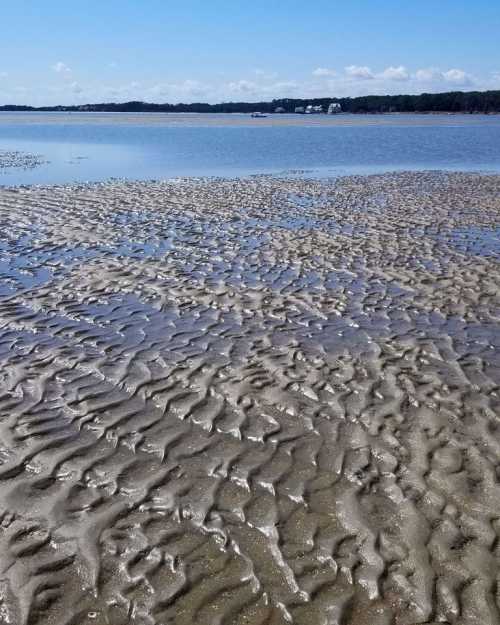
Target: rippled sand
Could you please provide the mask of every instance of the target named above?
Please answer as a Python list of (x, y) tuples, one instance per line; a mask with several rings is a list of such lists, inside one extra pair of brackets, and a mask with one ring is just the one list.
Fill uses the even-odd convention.
[(0, 189), (0, 624), (104, 625), (376, 625), (429, 623), (492, 624), (500, 623), (500, 268), (500, 177), (460, 174), (414, 173), (346, 178), (330, 182), (264, 177), (242, 180), (182, 180), (166, 183), (112, 183), (73, 187)]

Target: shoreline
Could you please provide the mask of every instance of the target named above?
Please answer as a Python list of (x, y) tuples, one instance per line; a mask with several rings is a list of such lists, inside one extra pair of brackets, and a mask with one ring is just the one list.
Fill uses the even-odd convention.
[[(1, 165), (0, 167), (0, 191), (16, 191), (20, 190), (31, 191), (41, 190), (48, 191), (55, 190), (78, 191), (86, 188), (91, 189), (95, 187), (140, 186), (147, 187), (151, 185), (202, 184), (233, 182), (246, 182), (270, 179), (278, 181), (293, 183), (303, 181), (307, 183), (314, 183), (330, 185), (343, 180), (364, 179), (399, 176), (426, 175), (445, 176), (452, 175), (476, 177), (500, 178), (500, 170), (488, 169), (465, 169), (454, 168), (392, 169), (368, 172), (350, 173), (333, 173), (334, 168), (327, 167), (324, 174), (321, 168), (310, 169), (285, 170), (281, 172), (269, 172), (228, 175), (181, 175), (162, 178), (154, 178), (134, 179), (126, 177), (111, 177), (101, 180), (73, 181), (53, 183), (35, 183), (1, 184)], [(29, 159), (42, 159), (40, 155), (19, 153)], [(19, 167), (17, 166), (5, 166), (6, 169)], [(33, 168), (39, 167), (38, 162)], [(329, 169), (332, 173), (327, 174)], [(42, 165), (46, 163), (41, 160)]]
[[(101, 114), (110, 115), (128, 115), (132, 114), (143, 115), (165, 115), (170, 116), (177, 115), (190, 116), (199, 115), (203, 116), (210, 115), (219, 115), (250, 116), (251, 112), (218, 112), (200, 111), (196, 112), (192, 111), (117, 111), (55, 110), (26, 110), (4, 109), (0, 108), (0, 114), (17, 114), (21, 115), (33, 113), (48, 114), (74, 114), (97, 115)], [(437, 111), (430, 110), (426, 111), (401, 111), (343, 112), (337, 113), (332, 115), (325, 112), (320, 114), (310, 113), (295, 113), (291, 112), (279, 113), (271, 112), (266, 114), (266, 116), (279, 117), (286, 116), (311, 117), (326, 116), (329, 118), (334, 117), (349, 116), (384, 115), (382, 116), (401, 115), (481, 115), (485, 116), (500, 115), (500, 111), (469, 111), (465, 110), (459, 111)]]
[(28, 111), (22, 112), (0, 111), (0, 122), (5, 123), (27, 124), (45, 122), (74, 124), (83, 119), (87, 124), (103, 124), (112, 121), (118, 124), (134, 122), (138, 124), (147, 124), (156, 125), (166, 122), (173, 125), (228, 126), (270, 127), (274, 126), (311, 127), (385, 125), (396, 125), (402, 123), (432, 125), (440, 123), (444, 125), (455, 123), (459, 120), (464, 124), (497, 123), (499, 113), (406, 112), (394, 113), (344, 113), (335, 115), (319, 114), (275, 114), (271, 113), (264, 118), (252, 118), (249, 113), (188, 113), (166, 112), (120, 112), (76, 111), (72, 112), (60, 111)]
[(434, 171), (342, 176), (331, 180), (267, 176), (0, 187), (0, 507), (4, 570), (2, 607), (9, 622), (68, 623), (209, 623), (323, 625), (326, 613), (357, 625), (439, 621), (495, 623), (496, 613), (492, 589), (500, 572), (496, 547), (500, 533), (500, 487), (497, 477), (500, 446), (500, 174)]

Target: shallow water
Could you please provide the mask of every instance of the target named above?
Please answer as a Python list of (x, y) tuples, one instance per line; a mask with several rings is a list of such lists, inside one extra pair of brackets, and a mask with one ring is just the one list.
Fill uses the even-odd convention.
[(0, 150), (39, 156), (40, 165), (34, 168), (22, 168), (23, 158), (18, 159), (18, 167), (1, 166), (6, 161), (0, 158), (0, 185), (65, 183), (75, 181), (96, 181), (110, 178), (145, 179), (163, 179), (180, 176), (234, 176), (271, 173), (276, 174), (308, 170), (308, 174), (321, 176), (403, 170), (442, 169), (500, 171), (500, 116), (466, 115), (405, 115), (271, 116), (263, 120), (254, 120), (242, 115), (83, 114), (0, 113)]

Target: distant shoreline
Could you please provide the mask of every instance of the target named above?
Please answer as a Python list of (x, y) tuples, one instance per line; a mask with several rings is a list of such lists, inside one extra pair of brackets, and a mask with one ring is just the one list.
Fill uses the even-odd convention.
[(255, 102), (225, 102), (213, 104), (196, 102), (192, 103), (151, 103), (139, 101), (101, 103), (74, 105), (35, 106), (7, 104), (0, 106), (0, 112), (110, 112), (137, 113), (141, 112), (156, 113), (250, 113), (258, 111), (264, 114), (302, 113), (295, 110), (309, 107), (321, 107), (324, 114), (331, 104), (339, 104), (341, 112), (361, 114), (408, 113), (434, 114), (438, 113), (451, 114), (500, 114), (500, 90), (481, 92), (477, 91), (467, 92), (457, 91), (440, 93), (413, 95), (372, 95), (349, 98), (328, 97), (307, 99), (301, 98), (286, 98)]
[[(0, 114), (5, 113), (58, 113), (65, 114), (72, 113), (93, 115), (98, 114), (123, 115), (132, 114), (180, 115), (250, 115), (250, 113), (244, 112), (209, 112), (203, 111), (199, 112), (191, 111), (155, 111), (145, 110), (141, 111), (131, 110), (118, 110), (114, 111), (106, 110), (74, 110), (41, 108), (25, 109), (22, 110), (0, 107)], [(328, 117), (357, 115), (398, 116), (404, 116), (417, 115), (421, 116), (444, 115), (456, 116), (463, 115), (479, 115), (496, 116), (500, 115), (500, 111), (490, 111), (486, 112), (480, 111), (402, 111), (368, 112), (355, 112), (346, 111), (335, 115), (319, 114), (306, 114), (287, 112), (285, 114), (272, 112), (267, 114), (276, 117), (287, 115), (309, 118), (309, 117), (316, 118), (322, 116)]]

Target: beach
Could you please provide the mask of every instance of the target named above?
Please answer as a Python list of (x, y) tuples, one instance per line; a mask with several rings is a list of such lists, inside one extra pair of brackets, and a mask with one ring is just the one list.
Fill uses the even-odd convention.
[(114, 181), (73, 185), (0, 187), (0, 623), (68, 625), (328, 625), (497, 624), (500, 620), (500, 464), (500, 175), (423, 171), (328, 179), (263, 175), (240, 178), (180, 178), (163, 182)]

